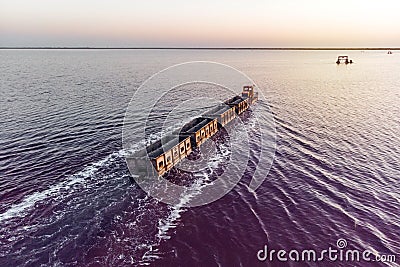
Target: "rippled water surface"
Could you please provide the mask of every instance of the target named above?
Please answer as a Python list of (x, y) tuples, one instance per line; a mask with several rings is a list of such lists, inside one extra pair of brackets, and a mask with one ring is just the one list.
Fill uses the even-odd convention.
[[(370, 250), (381, 255), (395, 254), (400, 261), (400, 77), (400, 52), (389, 56), (383, 51), (345, 51), (355, 63), (351, 65), (335, 65), (339, 51), (239, 51), (129, 50), (1, 50), (0, 58), (0, 266), (259, 266), (399, 266), (398, 263), (334, 262), (259, 262), (256, 253), (266, 245), (273, 249), (326, 249), (330, 246), (335, 247), (339, 238), (346, 239), (349, 249)], [(245, 73), (255, 81), (267, 99), (258, 103), (259, 107), (270, 107), (276, 125), (276, 151), (273, 166), (257, 166), (267, 176), (257, 192), (249, 192), (248, 187), (251, 177), (244, 176), (237, 186), (221, 199), (208, 205), (194, 208), (184, 208), (185, 195), (177, 205), (169, 206), (147, 196), (136, 184), (131, 182), (122, 147), (122, 128), (126, 109), (133, 94), (145, 80), (155, 73), (171, 65), (192, 60), (208, 60), (227, 64)], [(250, 161), (259, 162), (255, 155)], [(250, 117), (246, 123), (253, 125)]]

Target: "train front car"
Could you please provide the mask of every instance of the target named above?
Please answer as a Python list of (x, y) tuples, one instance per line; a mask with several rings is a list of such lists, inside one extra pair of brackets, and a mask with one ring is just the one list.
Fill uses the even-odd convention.
[(255, 103), (258, 99), (258, 92), (255, 92), (254, 90), (254, 86), (245, 86), (243, 87), (242, 96), (244, 98), (248, 98), (249, 100), (249, 104), (251, 105)]

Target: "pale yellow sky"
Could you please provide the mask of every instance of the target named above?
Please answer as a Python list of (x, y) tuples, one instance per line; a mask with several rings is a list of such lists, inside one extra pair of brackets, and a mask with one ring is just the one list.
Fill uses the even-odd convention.
[(183, 46), (200, 47), (204, 46), (301, 47), (400, 47), (400, 29), (399, 1), (353, 0), (320, 1), (314, 0), (283, 0), (277, 1), (255, 0), (204, 0), (200, 1), (180, 0), (64, 0), (0, 0), (0, 46), (160, 46)]

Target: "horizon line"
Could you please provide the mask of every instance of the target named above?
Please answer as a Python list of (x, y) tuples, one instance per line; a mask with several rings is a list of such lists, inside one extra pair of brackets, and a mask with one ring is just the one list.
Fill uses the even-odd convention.
[(72, 50), (76, 49), (91, 50), (400, 50), (400, 47), (362, 47), (325, 47), (327, 48), (319, 47), (116, 47), (107, 47), (73, 46), (37, 46), (32, 47), (28, 46), (20, 46), (16, 47), (8, 46), (0, 47), (1, 50), (10, 49), (22, 50), (37, 49), (44, 49), (53, 50), (59, 49)]

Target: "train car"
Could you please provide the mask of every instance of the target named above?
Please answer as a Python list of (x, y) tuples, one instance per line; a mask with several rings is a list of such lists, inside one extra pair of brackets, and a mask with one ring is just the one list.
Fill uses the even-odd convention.
[(218, 106), (203, 114), (202, 117), (208, 118), (212, 118), (212, 119), (216, 118), (218, 122), (219, 128), (223, 127), (233, 120), (236, 116), (235, 109), (235, 107), (224, 104), (222, 104)]
[(192, 147), (198, 147), (217, 132), (218, 128), (217, 124), (218, 122), (216, 118), (208, 118), (198, 117), (183, 126), (179, 132), (179, 136), (185, 136), (190, 137)]
[(159, 175), (163, 175), (164, 173), (168, 171), (174, 166), (191, 153), (192, 149), (190, 138), (172, 134), (164, 137), (151, 145), (147, 148), (147, 152), (150, 159)]
[(162, 176), (174, 166), (187, 156), (192, 152), (192, 148), (191, 144), (190, 137), (179, 136), (175, 134), (171, 134), (163, 137), (159, 140), (153, 143), (144, 149), (136, 153), (134, 158), (129, 161), (136, 166), (135, 167), (139, 172), (144, 173), (149, 173), (153, 171), (147, 166), (145, 161), (151, 160), (150, 161), (158, 176)]
[(235, 108), (235, 111), (237, 115), (239, 115), (249, 108), (249, 98), (245, 97), (237, 96), (235, 96), (229, 99), (224, 102), (225, 104)]
[[(134, 157), (128, 159), (129, 164), (133, 164), (135, 169), (139, 174), (144, 175), (155, 172), (155, 175), (162, 176), (190, 154), (193, 148), (198, 147), (218, 131), (217, 119), (205, 118), (199, 117), (184, 125), (181, 129), (163, 137), (159, 140), (151, 144), (144, 149), (136, 153)], [(152, 166), (148, 166), (149, 159)]]

